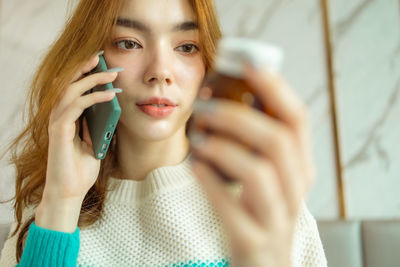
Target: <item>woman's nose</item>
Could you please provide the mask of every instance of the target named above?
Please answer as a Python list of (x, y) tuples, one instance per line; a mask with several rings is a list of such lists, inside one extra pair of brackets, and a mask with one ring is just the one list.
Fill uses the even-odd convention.
[(172, 72), (171, 68), (173, 63), (172, 62), (172, 58), (167, 54), (169, 53), (160, 49), (151, 53), (151, 56), (149, 56), (148, 66), (146, 72), (144, 76), (144, 82), (149, 85), (156, 84), (171, 85), (173, 81)]

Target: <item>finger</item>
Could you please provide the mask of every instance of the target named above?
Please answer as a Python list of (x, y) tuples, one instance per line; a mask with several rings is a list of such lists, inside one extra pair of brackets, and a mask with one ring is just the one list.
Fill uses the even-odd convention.
[(117, 76), (117, 72), (99, 72), (101, 73), (96, 73), (86, 77), (74, 83), (68, 88), (57, 107), (57, 114), (62, 113), (67, 106), (68, 106), (75, 100), (84, 94), (84, 93), (98, 85), (105, 84), (111, 82), (115, 80)]
[(287, 209), (286, 204), (284, 205), (283, 191), (279, 184), (277, 174), (272, 164), (251, 152), (244, 146), (231, 140), (214, 135), (207, 137), (200, 135), (197, 140), (202, 139), (203, 141), (194, 148), (195, 156), (205, 160), (214, 164), (224, 173), (235, 180), (240, 182), (243, 186), (242, 196), (246, 206), (257, 221), (264, 225), (270, 224), (274, 218), (270, 214), (277, 208)]
[(196, 101), (194, 119), (195, 123), (201, 123), (203, 127), (217, 133), (222, 133), (236, 140), (239, 140), (272, 162), (275, 167), (280, 178), (281, 186), (284, 191), (285, 198), (291, 208), (295, 212), (298, 204), (303, 194), (305, 186), (304, 172), (300, 158), (299, 150), (290, 130), (281, 123), (257, 110), (230, 100), (222, 99), (205, 101)]
[(99, 85), (106, 84), (114, 81), (118, 75), (118, 71), (112, 71), (115, 69), (110, 69), (105, 72), (101, 72), (93, 74), (90, 75), (72, 84), (71, 85), (68, 92), (72, 97), (73, 98), (79, 97), (85, 93), (89, 90)]
[(294, 128), (295, 129), (303, 127), (302, 121), (306, 111), (306, 108), (302, 101), (296, 96), (290, 87), (280, 75), (276, 73), (273, 74), (267, 70), (261, 69), (257, 69), (248, 64), (245, 66), (245, 77), (253, 88), (254, 88), (257, 94), (264, 106), (276, 114), (278, 118)]
[(86, 95), (81, 97), (77, 99), (69, 106), (68, 106), (55, 124), (62, 124), (58, 126), (72, 125), (81, 115), (85, 109), (97, 103), (105, 102), (110, 101), (115, 97), (115, 92), (101, 91), (102, 92), (97, 92)]
[(200, 184), (208, 196), (213, 205), (223, 221), (229, 232), (236, 235), (241, 234), (245, 234), (256, 226), (256, 225), (241, 208), (238, 203), (228, 192), (224, 184), (215, 172), (215, 171), (199, 160), (195, 160), (191, 162), (193, 171), (195, 174)]
[(305, 169), (309, 184), (315, 179), (315, 167), (313, 161), (312, 150), (312, 143), (310, 138), (309, 115), (308, 109), (283, 78), (278, 74), (273, 74), (267, 70), (257, 69), (248, 64), (245, 67), (245, 77), (255, 90), (257, 95), (267, 110), (276, 115), (276, 117), (285, 122), (288, 126), (294, 130), (298, 139), (301, 157), (304, 163)]
[(81, 69), (78, 70), (71, 81), (71, 83), (72, 83), (80, 79), (81, 78), (87, 73), (94, 69), (97, 65), (99, 61), (99, 56), (97, 53), (96, 55), (91, 57), (84, 65)]

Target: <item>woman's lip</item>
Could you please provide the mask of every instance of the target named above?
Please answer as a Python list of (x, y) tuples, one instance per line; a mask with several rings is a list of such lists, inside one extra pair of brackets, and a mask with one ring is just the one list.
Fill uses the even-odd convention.
[(155, 104), (159, 105), (164, 104), (170, 106), (178, 106), (173, 101), (165, 97), (159, 98), (161, 97), (152, 97), (145, 100), (141, 101), (140, 101), (136, 104), (140, 105), (144, 105)]
[(141, 110), (146, 114), (152, 117), (157, 118), (163, 118), (168, 116), (175, 110), (176, 106), (170, 106), (160, 107), (149, 105), (137, 105), (139, 108)]

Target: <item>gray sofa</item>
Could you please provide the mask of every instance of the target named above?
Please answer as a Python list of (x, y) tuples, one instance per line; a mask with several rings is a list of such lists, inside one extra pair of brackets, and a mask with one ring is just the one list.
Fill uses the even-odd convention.
[[(328, 262), (329, 267), (400, 267), (400, 221), (318, 221), (318, 225), (321, 238)], [(10, 230), (10, 224), (0, 224), (0, 250), (1, 250)]]
[(318, 225), (321, 238), (328, 262), (329, 267), (400, 267), (400, 221), (391, 221), (377, 220), (375, 221), (318, 221)]

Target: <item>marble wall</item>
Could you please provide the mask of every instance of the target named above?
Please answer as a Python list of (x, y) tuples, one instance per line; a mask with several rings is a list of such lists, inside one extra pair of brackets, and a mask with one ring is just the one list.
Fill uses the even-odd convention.
[[(398, 121), (400, 110), (399, 96), (400, 80), (399, 0), (365, 0), (353, 1), (335, 0), (330, 2), (330, 10), (335, 78), (338, 123), (342, 161), (342, 173), (345, 185), (346, 205), (349, 217), (400, 217), (400, 196), (396, 194), (400, 184), (399, 178), (400, 168), (396, 161), (399, 157), (400, 147), (396, 142), (400, 139), (400, 129)], [(329, 85), (320, 0), (251, 0), (215, 0), (220, 21), (224, 34), (228, 35), (253, 37), (280, 45), (285, 51), (285, 60), (282, 72), (295, 91), (311, 110), (313, 149), (318, 171), (318, 177), (308, 197), (308, 206), (317, 219), (333, 219), (338, 217), (337, 171), (335, 164), (334, 136), (328, 86)], [(0, 150), (18, 132), (22, 124), (22, 110), (27, 86), (48, 45), (57, 37), (65, 20), (67, 5), (65, 0), (3, 0), (0, 5), (0, 61), (1, 67), (0, 78), (3, 82), (0, 104), (1, 113), (0, 120)], [(0, 163), (0, 200), (13, 196), (14, 169), (3, 160)], [(0, 222), (12, 221), (11, 205), (0, 205)]]
[(340, 140), (340, 145), (342, 153), (342, 172), (346, 195), (348, 214), (349, 218), (400, 218), (400, 212), (400, 113), (400, 0), (358, 0), (354, 1), (336, 0), (330, 2), (333, 51)]

